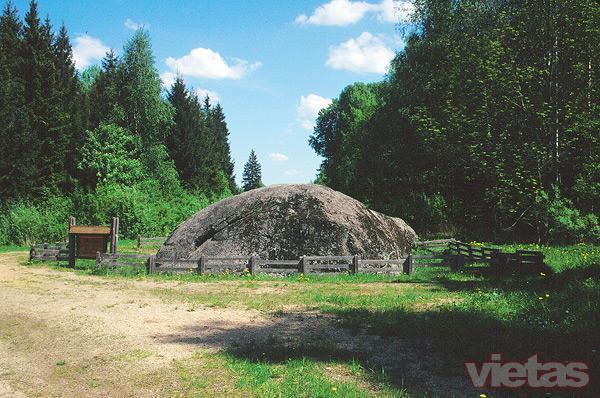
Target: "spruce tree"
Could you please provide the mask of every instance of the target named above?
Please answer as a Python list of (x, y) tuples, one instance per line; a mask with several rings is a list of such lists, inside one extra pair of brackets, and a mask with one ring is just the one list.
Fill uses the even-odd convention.
[(78, 148), (82, 147), (85, 138), (83, 117), (86, 112), (86, 104), (83, 100), (78, 77), (73, 60), (72, 49), (65, 25), (62, 25), (54, 44), (56, 68), (56, 98), (59, 125), (56, 130), (60, 137), (60, 145), (66, 148), (64, 162), (69, 179), (68, 184), (64, 189), (70, 189), (76, 184), (77, 172), (77, 165), (80, 159)]
[[(215, 140), (215, 149), (218, 159), (220, 159), (220, 169), (228, 181), (230, 192), (237, 192), (237, 187), (235, 182), (234, 169), (234, 165), (231, 156), (229, 138), (229, 133), (223, 109), (220, 104), (217, 103), (211, 110), (209, 114), (211, 130)], [(209, 101), (208, 96), (207, 99)]]
[(0, 199), (13, 198), (24, 192), (25, 188), (30, 186), (29, 177), (33, 160), (28, 155), (28, 132), (24, 123), (24, 114), (22, 106), (24, 102), (24, 88), (21, 76), (21, 68), (23, 63), (22, 52), (22, 25), (19, 19), (17, 10), (11, 1), (7, 1), (0, 18), (0, 154)]
[(172, 122), (172, 109), (161, 97), (162, 84), (155, 66), (149, 35), (146, 30), (138, 29), (125, 46), (123, 60), (123, 104), (126, 120), (126, 126), (132, 133), (140, 136), (145, 150), (163, 143), (167, 132)]
[(262, 179), (261, 166), (258, 160), (254, 150), (252, 149), (247, 162), (244, 167), (242, 184), (245, 191), (258, 188), (263, 186)]

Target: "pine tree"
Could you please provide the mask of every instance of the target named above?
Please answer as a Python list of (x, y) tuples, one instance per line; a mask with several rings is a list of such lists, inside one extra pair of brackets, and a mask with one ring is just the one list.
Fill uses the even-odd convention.
[(36, 1), (32, 0), (28, 11), (25, 17), (22, 52), (23, 62), (21, 70), (24, 83), (25, 103), (24, 110), (26, 114), (23, 121), (27, 129), (27, 138), (23, 142), (27, 147), (27, 156), (26, 175), (23, 179), (25, 193), (35, 194), (45, 190), (56, 191), (63, 186), (66, 179), (64, 163), (66, 148), (62, 145), (61, 138), (57, 129), (60, 125), (60, 116), (57, 112), (57, 104), (53, 96), (56, 91), (56, 66), (54, 50), (52, 46), (53, 34), (48, 19), (41, 25)]
[(166, 147), (184, 184), (193, 188), (206, 189), (208, 184), (209, 176), (200, 170), (202, 160), (207, 142), (203, 142), (202, 138), (206, 133), (205, 121), (197, 100), (188, 90), (182, 78), (178, 76), (167, 97), (174, 110), (174, 123), (166, 140)]
[(126, 119), (126, 126), (132, 133), (140, 136), (145, 150), (153, 146), (163, 143), (167, 132), (172, 122), (172, 108), (162, 100), (161, 95), (162, 84), (155, 66), (149, 35), (146, 31), (140, 29), (135, 32), (133, 36), (125, 46), (123, 60), (123, 89), (122, 102)]
[(17, 10), (11, 1), (7, 1), (0, 19), (0, 154), (0, 198), (6, 199), (15, 197), (22, 193), (30, 186), (29, 179), (32, 159), (28, 156), (28, 132), (23, 123), (24, 86), (20, 75), (23, 62), (22, 53), (22, 25), (19, 19)]
[(125, 126), (125, 114), (121, 103), (123, 92), (122, 88), (124, 79), (123, 65), (112, 49), (106, 53), (102, 61), (102, 66), (101, 71), (95, 79), (89, 93), (89, 104), (91, 111), (88, 124), (88, 129), (94, 129), (102, 123), (110, 123)]
[(254, 150), (252, 149), (250, 153), (249, 158), (247, 162), (244, 167), (242, 184), (245, 191), (250, 191), (248, 190), (259, 188), (263, 186), (262, 179), (261, 166), (258, 160)]
[[(231, 158), (229, 138), (229, 133), (222, 106), (218, 104), (211, 109), (209, 114), (211, 130), (215, 140), (215, 149), (218, 159), (220, 159), (220, 169), (228, 181), (229, 185), (229, 190), (232, 192), (237, 192), (237, 187), (235, 182), (234, 169), (234, 165)], [(210, 101), (207, 96), (207, 102), (211, 102)]]
[(86, 112), (85, 103), (82, 99), (79, 81), (73, 60), (72, 49), (65, 25), (62, 25), (54, 44), (56, 59), (56, 91), (55, 98), (57, 103), (58, 121), (57, 133), (60, 137), (60, 145), (65, 147), (65, 162), (66, 171), (70, 179), (64, 189), (70, 189), (76, 184), (77, 172), (77, 165), (80, 160), (79, 151), (73, 149), (82, 147), (85, 137), (83, 116)]

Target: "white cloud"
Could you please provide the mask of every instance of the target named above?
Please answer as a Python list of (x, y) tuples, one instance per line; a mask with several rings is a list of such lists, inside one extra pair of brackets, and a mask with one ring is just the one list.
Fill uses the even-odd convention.
[(195, 89), (195, 91), (196, 95), (202, 100), (203, 99), (207, 96), (211, 99), (211, 103), (217, 102), (220, 100), (220, 96), (214, 91), (206, 89), (200, 88)]
[(289, 176), (299, 176), (303, 174), (298, 170), (296, 169), (291, 169), (293, 170), (288, 170), (284, 171), (284, 175)]
[(357, 39), (351, 39), (336, 46), (330, 46), (329, 51), (328, 58), (326, 62), (327, 66), (334, 69), (342, 69), (360, 73), (377, 73), (382, 74), (386, 72), (390, 62), (394, 56), (394, 52), (389, 48), (385, 44), (381, 37), (375, 36), (368, 32), (363, 32)]
[(312, 130), (315, 126), (315, 120), (319, 115), (319, 111), (324, 108), (327, 108), (331, 102), (331, 98), (325, 98), (315, 94), (310, 94), (305, 97), (303, 94), (300, 98), (300, 103), (296, 109), (298, 113), (298, 120), (303, 129), (308, 130)]
[(95, 61), (102, 59), (109, 49), (106, 45), (104, 45), (100, 39), (87, 35), (79, 35), (74, 39), (75, 44), (73, 47), (73, 59), (78, 70), (81, 70), (92, 64)]
[(325, 108), (331, 104), (332, 100), (328, 98), (325, 98), (315, 94), (308, 94), (310, 95), (300, 97), (300, 101), (297, 108), (298, 120), (303, 128), (307, 130), (312, 130), (315, 125), (315, 121), (321, 109)]
[(239, 79), (251, 72), (257, 69), (261, 66), (260, 62), (251, 63), (241, 59), (233, 58), (230, 63), (226, 62), (219, 53), (207, 48), (199, 48), (190, 51), (190, 53), (180, 58), (168, 57), (165, 62), (173, 72), (179, 72), (181, 75), (201, 78), (220, 79)]
[(164, 88), (169, 89), (170, 89), (175, 82), (177, 76), (176, 72), (166, 71), (162, 73), (161, 72), (160, 77)]
[(127, 18), (124, 23), (124, 26), (128, 29), (133, 30), (137, 30), (141, 28), (144, 29), (149, 29), (150, 25), (151, 24), (145, 23), (139, 23), (134, 21), (129, 18)]
[(337, 0), (331, 0), (330, 2), (316, 8), (311, 16), (301, 15), (296, 18), (296, 22), (302, 24), (324, 25), (333, 26), (343, 26), (353, 24), (361, 20), (367, 12), (371, 11), (373, 5), (369, 3), (361, 1)]
[(281, 153), (270, 153), (269, 156), (270, 159), (275, 162), (283, 162), (288, 160), (290, 158), (286, 155)]
[(383, 0), (378, 7), (377, 14), (378, 21), (394, 23), (399, 22), (408, 22), (415, 10), (413, 3), (409, 1)]
[(330, 26), (345, 26), (357, 23), (369, 14), (373, 14), (382, 22), (406, 22), (414, 10), (413, 4), (407, 0), (384, 0), (376, 4), (363, 1), (339, 0), (331, 0), (330, 2), (316, 8), (310, 16), (303, 14), (298, 16), (295, 20), (296, 23), (303, 24), (321, 25)]

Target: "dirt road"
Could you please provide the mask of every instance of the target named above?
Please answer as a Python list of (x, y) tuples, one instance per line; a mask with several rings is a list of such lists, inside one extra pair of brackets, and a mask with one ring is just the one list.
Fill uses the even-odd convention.
[[(336, 325), (336, 319), (307, 310), (275, 315), (239, 307), (213, 308), (206, 306), (192, 307), (176, 300), (166, 300), (156, 291), (181, 289), (189, 293), (221, 288), (218, 283), (189, 283), (173, 281), (141, 280), (89, 276), (37, 266), (25, 266), (26, 253), (0, 253), (0, 397), (47, 396), (79, 397), (133, 396), (145, 397), (186, 395), (186, 378), (181, 365), (194, 356), (202, 366), (208, 384), (204, 390), (207, 395), (246, 395), (235, 389), (235, 374), (228, 375), (209, 355), (225, 348), (281, 335), (293, 340), (294, 336), (307, 336), (320, 341), (341, 341), (348, 352), (367, 355), (385, 362), (387, 353), (394, 351), (393, 361), (401, 363), (417, 363), (420, 353), (411, 348), (372, 336), (359, 338)], [(429, 377), (441, 390), (464, 391), (465, 385)], [(414, 372), (425, 371), (421, 367)]]

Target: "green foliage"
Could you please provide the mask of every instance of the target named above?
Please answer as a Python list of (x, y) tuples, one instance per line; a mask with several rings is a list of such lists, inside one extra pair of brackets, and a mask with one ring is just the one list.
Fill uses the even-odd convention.
[(79, 167), (83, 172), (92, 176), (96, 183), (132, 184), (143, 179), (145, 175), (144, 168), (139, 158), (139, 137), (130, 133), (125, 129), (115, 125), (103, 123), (92, 131), (88, 131), (85, 143), (81, 151), (82, 158)]
[(246, 192), (253, 189), (259, 188), (263, 186), (262, 179), (261, 166), (253, 149), (252, 148), (249, 158), (244, 167), (242, 185), (243, 183), (243, 188)]
[(592, 214), (582, 215), (579, 210), (574, 207), (572, 202), (568, 199), (563, 197), (555, 186), (551, 197), (546, 192), (541, 192), (537, 198), (536, 202), (543, 214), (539, 218), (546, 230), (548, 241), (555, 244), (574, 243), (586, 240), (596, 242), (600, 242), (600, 226), (597, 215)]
[(68, 217), (73, 213), (73, 204), (71, 200), (67, 198), (59, 196), (51, 196), (34, 205), (28, 202), (24, 202), (18, 201), (9, 203), (5, 212), (0, 215), (0, 243), (7, 244), (15, 243), (20, 245), (25, 244), (51, 242), (65, 242), (68, 226)]
[[(122, 235), (133, 238), (137, 235), (166, 235), (192, 214), (217, 199), (236, 191), (224, 112), (220, 105), (212, 106), (207, 98), (204, 104), (195, 96), (186, 97), (196, 122), (190, 124), (185, 117), (176, 119), (174, 106), (162, 97), (162, 87), (155, 64), (148, 32), (139, 29), (126, 44), (121, 59), (110, 49), (100, 65), (92, 65), (78, 75), (73, 60), (73, 52), (65, 26), (54, 32), (48, 18), (41, 22), (36, 1), (31, 1), (23, 22), (12, 2), (8, 0), (0, 17), (0, 157), (0, 241), (6, 244), (64, 240), (68, 215), (75, 215), (81, 223), (106, 225), (114, 215), (121, 218)], [(192, 156), (181, 156), (170, 146), (174, 141), (181, 150), (192, 151)]]
[[(598, 68), (594, 61), (600, 52), (600, 7), (593, 0), (572, 0), (540, 4), (534, 1), (506, 2), (475, 0), (446, 1), (420, 0), (415, 2), (414, 29), (406, 28), (407, 47), (392, 60), (389, 76), (379, 84), (352, 84), (319, 115), (315, 131), (308, 143), (324, 158), (319, 179), (379, 210), (406, 218), (420, 234), (454, 229), (461, 235), (493, 240), (562, 241), (594, 240), (598, 205), (600, 137), (597, 133), (600, 126)], [(555, 184), (568, 201), (536, 201), (539, 192), (551, 192)]]

